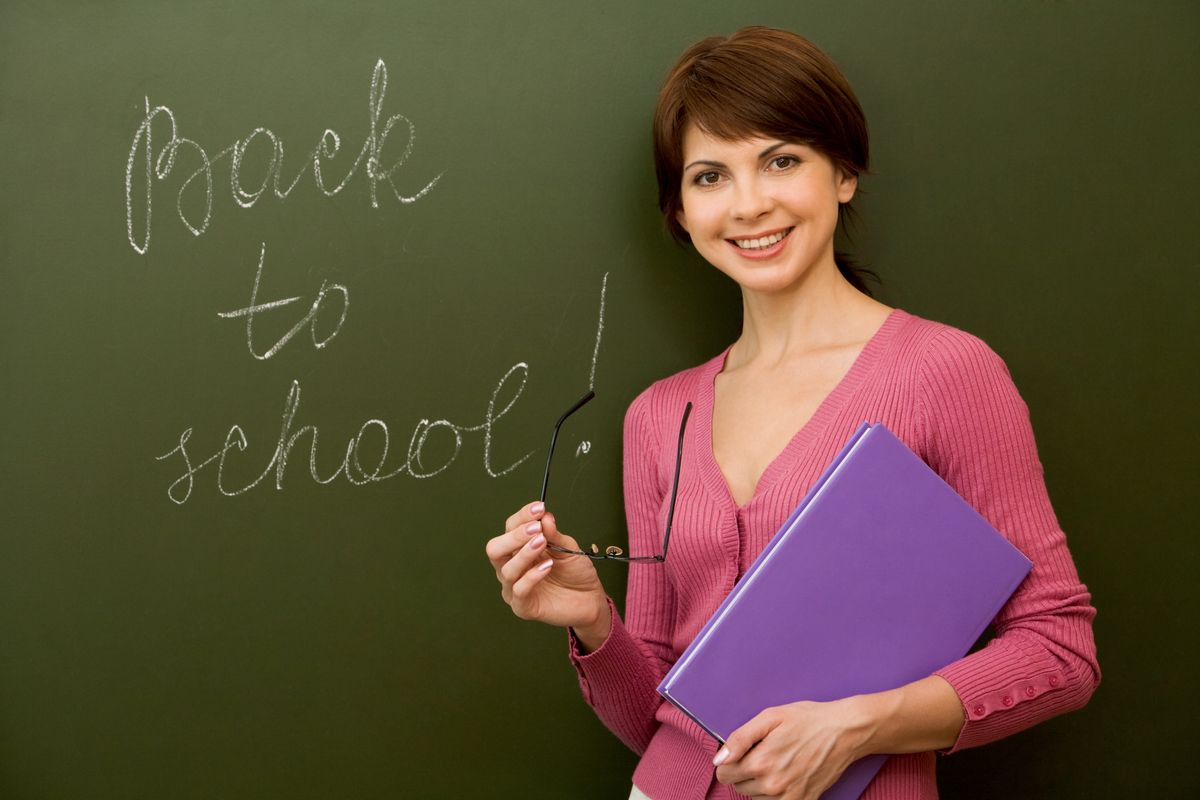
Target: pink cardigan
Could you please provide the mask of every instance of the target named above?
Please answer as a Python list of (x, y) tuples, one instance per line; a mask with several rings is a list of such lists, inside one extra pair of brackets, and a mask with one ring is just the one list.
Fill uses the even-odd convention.
[[(864, 348), (848, 373), (760, 478), (753, 500), (737, 508), (711, 451), (711, 427), (715, 379), (729, 349), (706, 363), (656, 382), (632, 402), (624, 426), (624, 489), (631, 553), (640, 555), (660, 552), (679, 423), (686, 401), (695, 403), (685, 441), (676, 512), (667, 562), (630, 565), (624, 622), (612, 602), (612, 634), (598, 650), (585, 654), (569, 631), (570, 658), (577, 670), (584, 697), (606, 726), (641, 757), (633, 782), (654, 800), (741, 797), (714, 779), (715, 740), (656, 693), (657, 684), (858, 425), (863, 421), (882, 421), (1034, 562), (1033, 570), (994, 621), (996, 636), (985, 647), (938, 671), (958, 692), (966, 721), (952, 752), (997, 740), (1058, 714), (1084, 706), (1100, 679), (1091, 627), (1094, 612), (1048, 498), (1027, 409), (1003, 361), (977, 336), (895, 309)], [(863, 796), (864, 800), (936, 799), (934, 752), (890, 757)]]

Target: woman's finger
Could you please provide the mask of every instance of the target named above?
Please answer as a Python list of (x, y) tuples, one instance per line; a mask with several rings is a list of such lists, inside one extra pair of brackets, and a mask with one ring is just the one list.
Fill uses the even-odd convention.
[(512, 586), (511, 591), (514, 601), (520, 601), (526, 599), (541, 580), (545, 578), (553, 569), (554, 559), (548, 557), (544, 552), (535, 557), (542, 559), (536, 565), (526, 571)]
[(498, 574), (502, 584), (513, 586), (524, 575), (545, 552), (546, 537), (539, 533), (528, 539), (524, 546), (514, 554), (501, 568)]
[(511, 530), (540, 518), (544, 512), (544, 504), (539, 501), (535, 501), (528, 504), (519, 510), (507, 519), (505, 526), (506, 530)]
[(780, 717), (775, 708), (771, 707), (764, 710), (734, 731), (726, 740), (724, 745), (713, 760), (713, 765), (718, 767), (727, 762), (731, 764), (737, 762), (772, 730), (780, 724)]
[(490, 540), (485, 547), (487, 555), (498, 575), (503, 566), (526, 545), (528, 541), (542, 532), (542, 522), (535, 520), (509, 529), (505, 533)]
[(577, 550), (582, 549), (574, 538), (560, 531), (557, 527), (554, 515), (550, 512), (545, 512), (540, 521), (540, 530), (545, 536), (548, 542), (568, 549)]

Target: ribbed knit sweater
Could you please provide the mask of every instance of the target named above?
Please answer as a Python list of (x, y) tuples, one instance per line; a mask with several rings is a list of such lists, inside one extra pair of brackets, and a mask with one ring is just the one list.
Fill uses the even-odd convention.
[[(1032, 561), (1034, 568), (993, 622), (995, 635), (986, 646), (936, 672), (957, 691), (964, 709), (964, 727), (949, 753), (994, 741), (1086, 703), (1100, 679), (1091, 627), (1095, 611), (1077, 573), (1048, 496), (1027, 409), (1000, 357), (975, 335), (895, 309), (864, 347), (846, 375), (761, 476), (751, 501), (738, 508), (712, 453), (714, 379), (722, 371), (729, 348), (706, 363), (654, 383), (631, 403), (624, 424), (624, 498), (632, 554), (660, 552), (680, 421), (686, 401), (695, 403), (687, 433), (668, 559), (663, 563), (630, 564), (624, 621), (610, 599), (613, 629), (599, 649), (585, 654), (571, 631), (568, 648), (586, 701), (614, 734), (641, 756), (632, 781), (653, 800), (689, 800), (742, 797), (713, 777), (717, 742), (655, 691), (659, 682), (862, 421), (883, 422)], [(937, 797), (934, 752), (891, 756), (863, 795), (863, 800), (926, 800)]]

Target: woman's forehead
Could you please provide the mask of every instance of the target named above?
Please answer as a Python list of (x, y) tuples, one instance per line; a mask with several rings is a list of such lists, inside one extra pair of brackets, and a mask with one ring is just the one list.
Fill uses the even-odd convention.
[(796, 147), (809, 148), (805, 143), (762, 134), (752, 134), (734, 139), (716, 136), (693, 123), (685, 127), (682, 143), (685, 163), (698, 158), (705, 158), (707, 154), (723, 153), (727, 155), (752, 153), (759, 154), (772, 147), (781, 144), (786, 144)]

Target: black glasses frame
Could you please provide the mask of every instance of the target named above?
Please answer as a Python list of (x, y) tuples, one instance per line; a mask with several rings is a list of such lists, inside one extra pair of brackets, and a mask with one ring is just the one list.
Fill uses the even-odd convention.
[[(566, 554), (584, 556), (597, 561), (605, 560), (625, 562), (644, 562), (663, 563), (666, 558), (672, 525), (680, 472), (685, 431), (692, 408), (692, 403), (688, 402), (685, 407), (680, 426), (673, 480), (661, 554), (649, 556), (626, 556), (621, 548), (609, 545), (602, 553), (595, 544), (591, 544), (591, 552), (566, 548), (553, 544), (547, 543), (547, 549)], [(552, 460), (559, 431), (566, 419), (595, 397), (594, 391), (589, 391), (568, 409), (558, 420), (554, 427), (549, 447), (540, 497), (541, 503), (545, 503)]]

